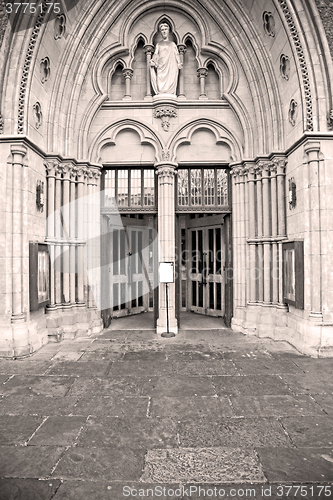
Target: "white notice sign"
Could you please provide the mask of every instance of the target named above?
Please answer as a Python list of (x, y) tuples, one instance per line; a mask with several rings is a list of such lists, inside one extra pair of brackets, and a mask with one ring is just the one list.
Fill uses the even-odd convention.
[(170, 262), (163, 262), (159, 263), (159, 282), (162, 283), (173, 283), (174, 281), (174, 263)]

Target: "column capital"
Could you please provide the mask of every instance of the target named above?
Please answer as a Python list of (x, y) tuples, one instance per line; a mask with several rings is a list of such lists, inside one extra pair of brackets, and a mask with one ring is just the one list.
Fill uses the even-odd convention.
[(71, 174), (73, 167), (74, 166), (70, 163), (66, 163), (61, 165), (63, 176), (63, 180), (70, 181)]
[(155, 49), (153, 45), (149, 44), (145, 44), (147, 45), (144, 45), (143, 50), (146, 55), (148, 54), (152, 55), (153, 54)]
[[(316, 141), (308, 141), (304, 146), (304, 151), (308, 158), (312, 160), (316, 159), (319, 160), (319, 155), (321, 147), (320, 146), (320, 142)], [(310, 157), (311, 154), (311, 159)]]
[(131, 79), (133, 75), (133, 69), (129, 68), (124, 68), (122, 71), (123, 75), (125, 79)]
[(271, 160), (271, 169), (272, 171), (277, 173), (277, 175), (285, 175), (285, 171), (287, 163), (287, 162), (286, 158), (280, 157), (276, 157)]
[(56, 160), (48, 160), (43, 162), (46, 169), (47, 178), (48, 177), (55, 177), (56, 175), (56, 171), (59, 166), (59, 162)]
[(79, 166), (81, 167), (77, 167), (76, 171), (77, 181), (79, 183), (84, 183), (87, 175), (87, 168), (83, 166)]
[(177, 46), (178, 50), (181, 55), (185, 55), (186, 51), (187, 48), (185, 44), (178, 44)]
[[(22, 143), (15, 143), (10, 146), (10, 150), (13, 158), (12, 159), (13, 163), (19, 163), (23, 165), (23, 160), (27, 153), (27, 149), (25, 145)], [(16, 157), (18, 156), (19, 158)]]
[(208, 72), (207, 68), (203, 67), (197, 69), (197, 74), (198, 78), (203, 78), (207, 77), (208, 73)]
[(177, 163), (169, 162), (165, 161), (163, 162), (155, 163), (156, 173), (160, 179), (172, 179), (176, 174)]

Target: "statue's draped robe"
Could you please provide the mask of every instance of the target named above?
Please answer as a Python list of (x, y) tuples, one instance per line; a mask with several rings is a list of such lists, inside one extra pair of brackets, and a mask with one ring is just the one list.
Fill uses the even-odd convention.
[(163, 42), (157, 43), (153, 59), (157, 65), (157, 71), (153, 66), (151, 69), (151, 80), (153, 89), (156, 94), (176, 94), (178, 75), (178, 64), (180, 61), (178, 50), (175, 42), (165, 41)]

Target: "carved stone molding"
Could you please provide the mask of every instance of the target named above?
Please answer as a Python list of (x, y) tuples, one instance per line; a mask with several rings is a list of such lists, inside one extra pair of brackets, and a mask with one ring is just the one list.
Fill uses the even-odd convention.
[(167, 132), (169, 131), (170, 123), (169, 121), (172, 116), (173, 118), (177, 117), (177, 110), (175, 107), (171, 106), (159, 106), (154, 109), (154, 118), (161, 118), (162, 122), (162, 128)]
[(267, 12), (266, 10), (263, 14), (263, 23), (264, 29), (267, 35), (273, 37), (275, 37), (275, 21), (272, 12)]
[(294, 22), (287, 3), (286, 0), (278, 0), (279, 3), (284, 15), (289, 28), (290, 33), (292, 37), (298, 58), (299, 63), (302, 76), (305, 96), (306, 110), (306, 129), (313, 132), (313, 120), (312, 99), (311, 92), (309, 75), (305, 58), (303, 49), (298, 33), (297, 29)]
[(167, 161), (170, 160), (170, 151), (165, 149), (163, 149), (162, 152), (162, 159)]
[(50, 75), (50, 61), (48, 57), (44, 57), (40, 62), (40, 69), (41, 83), (44, 84), (48, 79)]
[(18, 134), (24, 134), (24, 109), (26, 89), (27, 81), (34, 50), (40, 29), (42, 25), (45, 15), (48, 9), (47, 0), (44, 0), (39, 7), (39, 14), (37, 18), (36, 23), (32, 31), (24, 63), (23, 68), (20, 85), (19, 101), (18, 108)]
[(63, 37), (65, 33), (66, 29), (66, 16), (63, 14), (61, 14), (57, 16), (55, 20), (54, 31), (54, 39), (57, 40)]
[(280, 73), (282, 77), (283, 78), (288, 81), (290, 76), (290, 60), (288, 56), (284, 54), (281, 54), (280, 59)]

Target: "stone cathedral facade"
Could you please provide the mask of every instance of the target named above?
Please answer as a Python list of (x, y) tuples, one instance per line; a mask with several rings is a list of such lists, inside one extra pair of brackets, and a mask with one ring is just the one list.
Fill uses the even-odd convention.
[[(181, 311), (217, 316), (225, 326), (249, 334), (289, 341), (302, 352), (318, 356), (332, 355), (333, 349), (333, 37), (333, 4), (327, 0), (113, 0), (62, 0), (51, 4), (44, 1), (11, 10), (11, 4), (1, 3), (1, 128), (0, 133), (1, 167), (0, 200), (1, 221), (0, 356), (26, 356), (47, 342), (100, 331), (117, 317), (153, 311), (157, 336), (167, 329), (176, 334), (181, 327)], [(158, 93), (152, 84), (153, 58), (161, 38), (160, 23), (168, 26), (170, 42), (174, 43), (179, 69), (175, 93)], [(161, 264), (167, 264), (172, 276), (167, 286), (160, 277)]]

